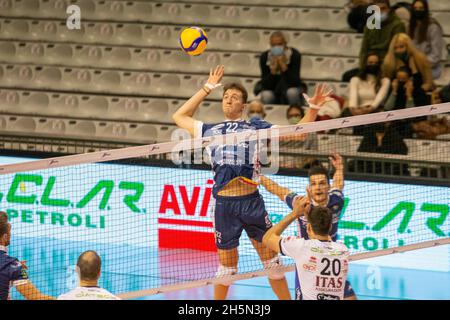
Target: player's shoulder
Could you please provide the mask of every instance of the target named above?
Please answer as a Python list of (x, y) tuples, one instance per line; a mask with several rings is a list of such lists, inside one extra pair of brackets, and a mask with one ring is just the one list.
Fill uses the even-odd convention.
[(337, 188), (332, 188), (331, 190), (330, 188), (329, 195), (330, 197), (334, 197), (343, 198), (344, 196), (344, 194), (342, 190)]

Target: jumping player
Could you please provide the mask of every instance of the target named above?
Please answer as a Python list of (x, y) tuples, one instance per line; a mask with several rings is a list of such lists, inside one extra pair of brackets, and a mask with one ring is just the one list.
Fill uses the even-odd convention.
[[(263, 239), (263, 244), (275, 251), (291, 257), (295, 260), (297, 274), (300, 279), (301, 287), (299, 290), (299, 300), (344, 300), (344, 290), (348, 269), (348, 262), (349, 252), (347, 247), (343, 244), (332, 241), (331, 237), (329, 233), (332, 226), (332, 215), (330, 209), (320, 206), (311, 207), (309, 197), (303, 197), (297, 200), (293, 212), (286, 216), (277, 224), (267, 231)], [(301, 217), (306, 218), (307, 222), (306, 227), (306, 231), (309, 239), (307, 240), (303, 237), (291, 237), (281, 238), (280, 236), (285, 229), (294, 221)]]
[[(340, 155), (336, 153), (329, 157), (335, 169), (335, 173), (333, 177), (333, 185), (330, 187), (328, 171), (324, 168), (320, 166), (312, 167), (309, 172), (309, 184), (307, 188), (308, 193), (311, 198), (312, 207), (319, 206), (327, 207), (332, 212), (332, 226), (329, 234), (334, 242), (337, 240), (337, 235), (339, 218), (344, 204), (344, 196), (342, 191), (344, 187), (344, 171), (342, 159)], [(296, 201), (303, 197), (288, 189), (281, 186), (269, 178), (261, 175), (260, 183), (271, 193), (277, 196), (291, 208), (292, 210)], [(299, 227), (299, 236), (308, 239), (307, 226), (307, 219), (303, 216), (298, 219)], [(345, 287), (345, 300), (355, 300), (356, 296), (348, 280)], [(298, 275), (296, 272), (296, 299), (300, 299), (299, 295), (301, 283), (299, 283)]]
[[(277, 253), (263, 246), (261, 242), (264, 234), (272, 225), (265, 207), (264, 202), (257, 189), (258, 185), (256, 151), (255, 144), (245, 142), (238, 145), (221, 145), (208, 148), (214, 176), (213, 196), (215, 200), (214, 211), (214, 221), (216, 245), (218, 249), (220, 266), (216, 274), (218, 278), (235, 274), (237, 272), (239, 239), (244, 229), (247, 233), (262, 262), (265, 269), (269, 270), (269, 280), (272, 288), (279, 299), (291, 299), (284, 274), (270, 270), (279, 265), (279, 258)], [(214, 124), (206, 124), (193, 118), (195, 112), (203, 100), (214, 90), (221, 86), (220, 82), (224, 74), (224, 66), (217, 66), (210, 74), (208, 82), (173, 114), (173, 119), (178, 126), (189, 131), (192, 136), (197, 138), (202, 137), (270, 128), (271, 124), (263, 120), (253, 119), (248, 122), (242, 119), (247, 100), (247, 91), (242, 85), (235, 83), (226, 84), (223, 89), (222, 108), (225, 118), (223, 122)], [(318, 85), (315, 90), (315, 95), (308, 100), (310, 107), (308, 111), (299, 123), (314, 121), (317, 115), (318, 109), (327, 101), (331, 91), (326, 92), (326, 85)], [(214, 299), (226, 299), (230, 283), (224, 282), (214, 287)]]

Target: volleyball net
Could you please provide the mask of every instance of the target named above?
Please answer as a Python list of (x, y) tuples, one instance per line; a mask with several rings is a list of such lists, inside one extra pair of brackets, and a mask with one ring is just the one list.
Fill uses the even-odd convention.
[[(219, 262), (216, 249), (213, 216), (214, 198), (212, 194), (213, 176), (210, 165), (210, 150), (223, 146), (231, 147), (227, 161), (247, 161), (246, 147), (256, 148), (261, 173), (282, 186), (303, 195), (309, 182), (307, 172), (310, 167), (321, 165), (328, 169), (332, 178), (335, 171), (329, 160), (330, 154), (337, 153), (342, 156), (345, 170), (344, 202), (339, 222), (338, 239), (347, 245), (355, 260), (450, 243), (449, 203), (450, 141), (412, 139), (408, 131), (412, 124), (434, 117), (448, 117), (449, 103), (254, 131), (195, 139), (190, 139), (185, 132), (176, 132), (171, 142), (37, 160), (2, 156), (0, 191), (0, 209), (6, 212), (12, 225), (12, 235), (9, 254), (27, 262), (30, 280), (44, 293), (57, 296), (73, 288), (78, 280), (75, 268), (78, 256), (85, 250), (95, 250), (102, 259), (101, 286), (127, 299), (177, 289), (215, 283)], [(267, 274), (248, 236), (244, 230), (240, 239), (238, 273), (229, 279), (236, 280)], [(291, 211), (278, 197), (259, 186), (270, 220), (275, 224)], [(283, 257), (282, 271), (293, 270), (293, 260)], [(298, 226), (294, 222), (283, 235), (298, 235)], [(247, 182), (242, 188), (252, 187)]]

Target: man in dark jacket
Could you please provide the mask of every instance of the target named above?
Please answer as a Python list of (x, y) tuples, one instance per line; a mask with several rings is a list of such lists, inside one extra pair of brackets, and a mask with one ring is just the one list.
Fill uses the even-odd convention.
[(402, 22), (391, 9), (389, 0), (375, 0), (373, 4), (380, 8), (381, 18), (381, 29), (374, 28), (370, 30), (367, 25), (364, 29), (363, 39), (359, 57), (360, 59), (360, 67), (363, 68), (366, 62), (368, 52), (375, 52), (383, 60), (389, 48), (391, 40), (396, 33), (406, 33), (405, 25)]
[(260, 61), (260, 66), (262, 78), (261, 81), (261, 99), (264, 104), (301, 104), (303, 99), (301, 86), (300, 75), (301, 55), (299, 51), (293, 48), (287, 46), (287, 42), (282, 32), (278, 31), (273, 33), (270, 38), (271, 49), (261, 54)]

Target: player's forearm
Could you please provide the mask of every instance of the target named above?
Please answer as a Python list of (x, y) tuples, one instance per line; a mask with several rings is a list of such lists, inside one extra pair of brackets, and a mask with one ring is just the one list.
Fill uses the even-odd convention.
[(267, 191), (279, 197), (281, 201), (284, 201), (284, 197), (291, 192), (290, 191), (290, 190), (281, 186), (269, 178), (265, 176), (261, 176), (260, 179), (261, 184), (265, 187)]
[(206, 97), (208, 95), (204, 89), (201, 89), (195, 94), (178, 109), (173, 115), (173, 119), (175, 120), (176, 118), (189, 116), (187, 117), (192, 117), (199, 106), (203, 101)]
[(341, 190), (344, 188), (344, 172), (343, 168), (337, 168), (333, 177), (333, 187), (338, 189)]
[(299, 121), (299, 124), (302, 123), (314, 122), (315, 121), (317, 117), (318, 111), (317, 109), (309, 108), (308, 109), (306, 113), (303, 118)]

